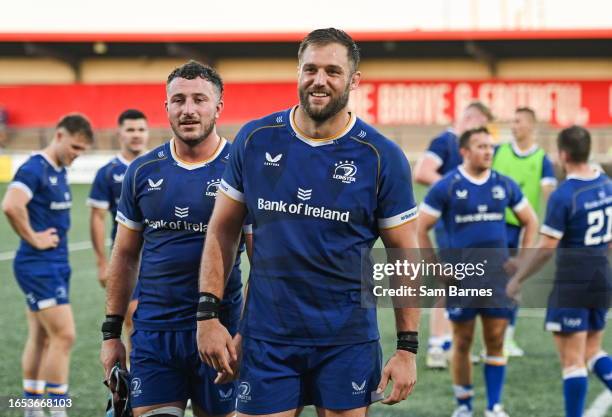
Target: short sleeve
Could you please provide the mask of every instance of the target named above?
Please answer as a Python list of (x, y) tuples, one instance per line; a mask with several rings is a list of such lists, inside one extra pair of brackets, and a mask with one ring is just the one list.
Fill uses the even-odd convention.
[(445, 192), (446, 186), (445, 181), (439, 181), (433, 185), (428, 192), (420, 208), (421, 211), (437, 218), (439, 218), (446, 209), (448, 193)]
[(135, 164), (131, 164), (124, 177), (124, 181), (122, 186), (122, 190), (116, 217), (117, 222), (132, 230), (139, 231), (143, 230), (143, 216), (136, 199), (136, 191)]
[(96, 208), (105, 209), (109, 208), (112, 200), (111, 189), (106, 170), (106, 166), (97, 171), (88, 199), (86, 201), (87, 206)]
[(248, 211), (244, 221), (243, 228), (243, 233), (246, 234), (253, 234), (253, 221), (252, 216), (250, 211)]
[(418, 212), (413, 193), (411, 172), (409, 164), (402, 150), (396, 145), (392, 143), (390, 148), (381, 154), (381, 172), (377, 200), (378, 198), (376, 215), (379, 229), (387, 229), (396, 227), (413, 220), (417, 217)]
[(557, 180), (555, 174), (553, 165), (549, 158), (545, 155), (543, 159), (542, 171), (541, 184), (543, 186), (551, 185), (552, 186), (557, 186)]
[(231, 147), (229, 160), (224, 172), (219, 188), (219, 190), (233, 200), (243, 203), (245, 202), (244, 194), (243, 173), (244, 155), (246, 140), (246, 138), (251, 129), (247, 129), (248, 124), (239, 131)]
[(522, 210), (529, 204), (527, 199), (522, 192), (518, 184), (513, 180), (507, 177), (506, 176), (507, 191), (509, 198), (508, 204), (512, 211), (516, 213)]
[(431, 158), (437, 162), (441, 167), (448, 158), (448, 144), (446, 143), (445, 136), (442, 135), (437, 137), (432, 140), (425, 154), (426, 156)]
[(569, 212), (568, 199), (564, 199), (558, 189), (551, 194), (547, 207), (545, 219), (540, 231), (543, 234), (560, 240), (564, 235), (568, 217), (569, 217)]
[(26, 193), (29, 197), (31, 199), (38, 190), (42, 184), (41, 177), (41, 173), (36, 171), (30, 164), (31, 163), (25, 162), (17, 171), (12, 181), (7, 188), (16, 188), (20, 189)]

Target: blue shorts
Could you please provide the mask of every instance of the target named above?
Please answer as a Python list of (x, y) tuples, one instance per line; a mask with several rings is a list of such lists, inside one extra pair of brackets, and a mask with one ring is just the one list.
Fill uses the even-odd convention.
[(311, 404), (324, 409), (341, 410), (361, 408), (381, 399), (382, 395), (375, 392), (380, 381), (382, 365), (382, 352), (378, 340), (352, 345), (326, 346), (300, 346), (280, 344), (249, 338), (243, 340), (237, 407), (239, 412), (254, 415), (275, 413), (294, 409)]
[(513, 314), (514, 308), (447, 308), (447, 314), (450, 321), (458, 322), (474, 320), (477, 315), (493, 318), (501, 318), (510, 320)]
[(546, 312), (545, 329), (553, 332), (570, 333), (584, 331), (599, 331), (605, 329), (606, 319), (608, 309), (598, 308), (586, 309), (588, 308), (551, 308), (549, 307)]
[[(210, 415), (227, 414), (235, 410), (236, 382), (218, 385), (213, 382), (217, 375), (216, 371), (202, 362), (198, 356), (196, 330), (176, 331), (157, 331), (135, 330), (131, 336), (132, 346), (130, 357), (131, 391), (131, 403), (133, 408), (180, 401), (191, 399), (192, 403)], [(221, 320), (233, 336), (236, 332), (242, 304), (238, 303), (221, 316)]]
[(34, 312), (58, 305), (69, 303), (69, 285), (71, 269), (68, 263), (60, 262), (56, 263), (47, 261), (42, 262), (38, 261), (32, 261), (24, 262), (16, 259), (13, 265), (14, 274), (18, 284), (25, 295), (27, 304), (30, 310)]

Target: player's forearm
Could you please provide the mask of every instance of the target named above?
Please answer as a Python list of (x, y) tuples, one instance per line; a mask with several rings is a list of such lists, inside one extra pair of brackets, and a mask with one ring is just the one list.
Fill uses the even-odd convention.
[(31, 245), (35, 247), (34, 235), (35, 237), (35, 232), (30, 225), (28, 212), (26, 207), (17, 205), (3, 204), (3, 210), (12, 228), (20, 237)]
[(240, 234), (240, 228), (236, 231), (226, 229), (210, 224), (205, 243), (200, 270), (200, 292), (206, 292), (214, 294), (220, 298), (223, 298), (225, 283), (235, 263)]
[(420, 319), (420, 308), (416, 307), (409, 308), (405, 307), (400, 308), (394, 308), (395, 316), (396, 328), (397, 332), (412, 331), (418, 331)]
[(519, 282), (523, 282), (541, 269), (552, 256), (555, 248), (539, 247), (536, 249), (531, 249), (526, 253), (524, 261), (522, 261), (518, 270), (514, 276)]
[(90, 234), (93, 248), (94, 252), (98, 265), (106, 262), (105, 237), (105, 226), (104, 217), (99, 215), (98, 213), (92, 212), (90, 220)]
[(138, 273), (139, 261), (139, 251), (135, 253), (131, 251), (124, 251), (119, 248), (114, 248), (109, 267), (107, 284), (106, 315), (118, 315), (125, 316)]

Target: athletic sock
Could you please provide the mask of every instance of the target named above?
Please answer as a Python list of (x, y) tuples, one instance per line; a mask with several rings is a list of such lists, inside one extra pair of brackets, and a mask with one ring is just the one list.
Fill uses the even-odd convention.
[[(45, 390), (45, 380), (39, 380), (23, 379), (23, 385), (24, 399), (38, 400), (42, 400), (44, 396)], [(38, 417), (43, 415), (43, 407), (39, 406), (27, 407), (24, 414), (27, 417)]]
[(592, 358), (588, 362), (588, 366), (591, 371), (596, 374), (601, 381), (607, 386), (608, 390), (612, 391), (612, 359), (605, 351), (600, 351)]
[(506, 365), (507, 361), (505, 357), (488, 356), (485, 358), (484, 375), (486, 385), (487, 399), (487, 409), (491, 411), (496, 404), (501, 404), (501, 400), (504, 384), (506, 369)]
[(472, 401), (474, 394), (473, 385), (453, 385), (454, 394), (457, 402), (458, 406), (465, 405), (470, 410), (472, 410)]
[(588, 385), (587, 370), (586, 368), (577, 368), (573, 368), (565, 369), (563, 372), (563, 391), (566, 417), (581, 417), (583, 414), (587, 392)]
[(47, 394), (48, 398), (55, 401), (56, 406), (49, 408), (50, 412), (50, 417), (67, 417), (65, 404), (65, 400), (69, 399), (68, 390), (68, 384), (59, 384), (55, 383), (47, 382)]

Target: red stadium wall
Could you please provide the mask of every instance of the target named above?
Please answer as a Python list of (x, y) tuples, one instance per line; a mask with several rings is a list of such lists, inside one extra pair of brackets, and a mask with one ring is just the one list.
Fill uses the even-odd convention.
[[(536, 110), (539, 120), (556, 125), (581, 124), (589, 126), (612, 125), (612, 80), (600, 80), (484, 81), (431, 81), (364, 81), (352, 97), (352, 106), (360, 116), (372, 123), (383, 125), (421, 125), (450, 123), (466, 104), (475, 99), (479, 99), (490, 105), (499, 121), (509, 120), (517, 106), (530, 106)], [(147, 114), (152, 126), (167, 126), (164, 106), (165, 90), (162, 84), (115, 84), (111, 85), (71, 84), (67, 85), (33, 85), (0, 87), (0, 106), (8, 111), (9, 125), (15, 127), (53, 126), (60, 116), (68, 112), (79, 111), (89, 116), (96, 128), (115, 127), (117, 115), (126, 108), (138, 108)], [(237, 124), (288, 107), (297, 102), (296, 82), (276, 83), (226, 83), (225, 105), (220, 124)]]

